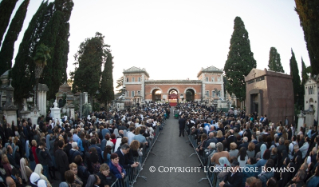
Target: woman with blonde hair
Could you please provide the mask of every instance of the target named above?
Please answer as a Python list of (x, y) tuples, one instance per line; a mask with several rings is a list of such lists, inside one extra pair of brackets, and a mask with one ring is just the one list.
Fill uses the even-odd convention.
[(229, 154), (230, 159), (235, 158), (237, 157), (239, 150), (235, 148), (237, 148), (237, 144), (235, 142), (231, 142), (233, 143), (230, 143), (230, 147)]
[(133, 140), (130, 145), (130, 152), (129, 150), (130, 155), (132, 155), (134, 157), (142, 156), (143, 154), (140, 148), (140, 142), (136, 140)]
[(221, 142), (225, 139), (221, 130), (219, 130), (218, 129), (216, 138), (218, 142)]
[(48, 187), (52, 187), (52, 186), (45, 175), (43, 175), (43, 166), (41, 164), (37, 164), (35, 169), (34, 172), (35, 173), (37, 173), (40, 177), (40, 179), (42, 179), (46, 181)]

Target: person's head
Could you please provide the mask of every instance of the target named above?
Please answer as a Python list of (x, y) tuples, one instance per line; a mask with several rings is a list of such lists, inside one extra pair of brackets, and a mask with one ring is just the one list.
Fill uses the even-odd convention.
[(113, 165), (114, 164), (118, 164), (119, 162), (119, 157), (117, 153), (112, 153), (110, 158)]
[(295, 182), (303, 181), (305, 178), (305, 171), (303, 170), (299, 170), (296, 175), (295, 178), (296, 176), (296, 181)]
[(207, 139), (207, 134), (205, 133), (204, 132), (201, 136), (201, 141), (203, 141)]
[(237, 144), (235, 142), (231, 142), (233, 143), (230, 143), (230, 150), (235, 150), (237, 148)]
[(76, 155), (78, 156), (75, 156), (74, 160), (75, 161), (73, 162), (79, 166), (80, 165), (82, 165), (83, 161), (82, 157), (80, 155)]
[(270, 157), (271, 153), (269, 149), (266, 149), (263, 155), (263, 159), (268, 160)]
[(108, 176), (110, 172), (110, 170), (109, 166), (105, 163), (101, 165), (100, 166), (100, 171), (104, 176)]
[(223, 150), (223, 144), (220, 142), (218, 142), (216, 146), (217, 148), (217, 150), (218, 152), (222, 152)]
[(7, 146), (7, 153), (12, 154), (13, 152), (13, 150), (11, 146)]
[(128, 153), (130, 148), (128, 144), (124, 143), (126, 144), (121, 145), (121, 149), (124, 154), (127, 154)]
[(76, 165), (73, 161), (73, 163), (69, 164), (69, 167), (72, 172), (76, 175), (77, 175), (78, 169), (77, 163)]
[(97, 142), (95, 137), (94, 136), (91, 140), (91, 144), (94, 145), (92, 144), (96, 144), (96, 142)]
[(243, 137), (243, 141), (244, 143), (248, 142), (248, 137), (244, 136), (246, 137)]
[(248, 144), (248, 150), (250, 151), (254, 151), (255, 149), (255, 143), (251, 142)]
[(269, 179), (268, 180), (266, 184), (267, 187), (275, 187), (277, 182), (275, 178), (273, 177), (272, 177)]
[(260, 179), (256, 179), (250, 187), (262, 187), (263, 185), (261, 180)]
[(233, 174), (235, 172), (237, 172), (237, 170), (239, 167), (239, 162), (235, 159), (232, 163), (231, 165), (232, 169)]
[(8, 176), (6, 178), (6, 183), (8, 187), (16, 187), (16, 184), (12, 177)]
[(73, 171), (69, 170), (67, 172), (66, 170), (64, 174), (65, 180), (68, 184), (72, 184), (75, 180), (75, 175)]
[(3, 154), (1, 160), (2, 163), (5, 164), (9, 163), (9, 161), (7, 155)]
[(37, 144), (36, 140), (32, 140), (31, 142), (32, 146), (35, 146), (36, 148)]
[(105, 135), (105, 139), (108, 141), (110, 138), (110, 136), (107, 132)]
[(285, 140), (282, 136), (279, 140), (279, 144), (282, 145), (284, 145)]
[(245, 183), (245, 187), (251, 187), (254, 182), (255, 182), (256, 178), (257, 177), (250, 177), (248, 178), (247, 178)]
[(58, 146), (61, 150), (63, 148), (64, 144), (65, 143), (61, 140), (59, 140), (58, 142)]
[(77, 142), (72, 142), (72, 147), (73, 149), (77, 149), (78, 147), (78, 146)]
[(128, 138), (127, 137), (123, 137), (121, 141), (121, 145), (122, 144), (128, 143)]
[(219, 138), (222, 138), (223, 136), (223, 134), (221, 130), (218, 130), (217, 132), (217, 136), (215, 137)]
[(139, 141), (135, 140), (133, 140), (130, 145), (130, 148), (135, 151), (138, 149), (139, 149), (140, 145)]
[(271, 153), (271, 155), (277, 155), (278, 149), (277, 151), (277, 147), (273, 147), (275, 148), (272, 148)]

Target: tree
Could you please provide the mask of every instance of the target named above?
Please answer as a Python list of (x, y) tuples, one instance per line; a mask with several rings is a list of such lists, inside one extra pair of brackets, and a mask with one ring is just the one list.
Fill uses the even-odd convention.
[[(307, 68), (302, 58), (301, 57), (302, 67), (302, 85), (306, 85), (305, 84), (308, 79), (309, 78), (307, 72), (308, 74)], [(310, 71), (309, 73), (311, 73)]]
[(114, 95), (113, 80), (113, 57), (111, 53), (109, 52), (107, 52), (107, 59), (105, 64), (104, 65), (104, 69), (102, 73), (102, 78), (100, 86), (100, 95), (99, 100), (104, 103), (105, 103), (105, 106), (112, 100), (114, 99)]
[(123, 90), (122, 89), (124, 81), (124, 76), (122, 76), (116, 81), (117, 85), (116, 88), (118, 89), (116, 91), (121, 94), (119, 95), (122, 95)]
[(37, 11), (32, 18), (20, 44), (18, 52), (15, 59), (15, 63), (12, 69), (12, 85), (15, 89), (14, 95), (14, 99), (16, 103), (21, 103), (24, 98), (30, 97), (33, 93), (33, 87), (35, 84), (35, 73), (34, 75), (35, 64), (33, 60), (33, 57), (35, 53), (35, 47), (43, 33), (44, 29), (52, 16), (53, 12), (53, 3), (49, 4), (47, 0), (46, 2), (41, 3)]
[(300, 20), (301, 27), (303, 28), (305, 41), (306, 41), (310, 61), (312, 68), (312, 75), (318, 75), (319, 73), (319, 29), (318, 31), (319, 25), (319, 13), (318, 9), (319, 5), (319, 1), (309, 0), (295, 0), (296, 5), (295, 9), (299, 16)]
[(299, 74), (299, 71), (296, 59), (293, 50), (291, 50), (292, 54), (292, 56), (290, 60), (290, 75), (292, 75), (293, 86), (294, 96), (294, 100), (295, 106), (299, 109), (301, 108), (303, 104), (300, 102), (303, 100), (299, 99), (304, 96), (300, 94), (302, 93), (299, 91), (304, 88), (301, 88), (301, 82)]
[(63, 83), (67, 81), (67, 75), (66, 71), (68, 58), (67, 57), (69, 50), (69, 44), (68, 39), (69, 35), (69, 19), (74, 5), (72, 0), (55, 0), (54, 5), (54, 13), (52, 17), (46, 27), (40, 39), (39, 43), (42, 43), (47, 46), (51, 49), (51, 56), (52, 58), (48, 60), (47, 65), (44, 69), (42, 76), (39, 81), (40, 82), (46, 84), (50, 89), (47, 94), (49, 99), (51, 98), (55, 98), (55, 95), (59, 88)]
[(284, 71), (281, 63), (280, 54), (278, 53), (276, 48), (275, 47), (271, 47), (270, 49), (269, 58), (269, 65), (268, 63), (269, 70), (275, 71), (276, 72), (280, 72), (284, 73)]
[(238, 99), (242, 101), (246, 98), (246, 93), (244, 77), (252, 70), (250, 69), (256, 68), (256, 61), (253, 56), (253, 52), (251, 52), (250, 46), (250, 42), (247, 31), (243, 22), (240, 17), (236, 17), (234, 21), (234, 30), (230, 42), (228, 57), (224, 67), (225, 75), (227, 78), (226, 85), (226, 89), (230, 94), (234, 93)]
[(37, 100), (38, 84), (39, 78), (40, 78), (44, 68), (47, 64), (47, 62), (50, 58), (51, 59), (50, 53), (50, 49), (46, 46), (44, 44), (40, 44), (39, 47), (37, 47), (34, 58), (33, 58), (35, 65), (35, 69), (36, 87), (36, 93), (35, 102), (36, 106), (38, 106)]
[(81, 92), (88, 92), (91, 96), (95, 95), (96, 91), (100, 88), (101, 72), (101, 68), (102, 64), (106, 62), (108, 49), (109, 46), (104, 44), (104, 36), (100, 33), (97, 32), (94, 37), (87, 39), (81, 43), (78, 52), (74, 55), (76, 62), (74, 63), (76, 66), (75, 71), (71, 73), (72, 79), (74, 80), (73, 85), (73, 91), (76, 92), (80, 91)]
[(18, 9), (13, 19), (12, 20), (9, 28), (4, 41), (3, 43), (3, 47), (1, 48), (0, 57), (0, 75), (2, 75), (6, 70), (11, 69), (13, 56), (14, 50), (14, 44), (17, 39), (22, 28), (23, 24), (27, 11), (28, 6), (30, 0), (24, 0), (23, 2)]
[(0, 38), (0, 47), (2, 42), (3, 36), (6, 30), (10, 20), (11, 15), (13, 11), (18, 0), (2, 0), (0, 4)]

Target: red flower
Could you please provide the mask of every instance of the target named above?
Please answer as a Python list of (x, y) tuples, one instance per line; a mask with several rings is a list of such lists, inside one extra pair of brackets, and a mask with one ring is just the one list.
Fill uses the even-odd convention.
[(228, 165), (224, 164), (224, 168), (225, 167)]

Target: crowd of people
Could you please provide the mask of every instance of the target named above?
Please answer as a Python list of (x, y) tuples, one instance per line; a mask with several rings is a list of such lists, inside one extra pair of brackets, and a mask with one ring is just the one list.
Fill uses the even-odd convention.
[(76, 114), (75, 118), (63, 118), (62, 121), (52, 119), (50, 115), (39, 117), (37, 124), (32, 124), (30, 119), (18, 119), (16, 124), (8, 122), (4, 119), (0, 126), (0, 186), (15, 186), (52, 187), (53, 182), (60, 181), (58, 186), (63, 187), (109, 187), (116, 181), (122, 181), (131, 174), (127, 172), (134, 168), (142, 166), (135, 158), (143, 155), (143, 148), (147, 148), (155, 135), (155, 129), (159, 128), (164, 119), (168, 117), (170, 112), (169, 106), (165, 104), (154, 104), (150, 103), (142, 106), (139, 106), (121, 111), (106, 111), (94, 112), (85, 118), (79, 118)]
[(179, 124), (180, 132), (179, 136), (183, 135), (184, 129), (194, 138), (196, 150), (202, 163), (201, 167), (211, 167), (205, 171), (211, 171), (211, 181), (213, 186), (226, 187), (274, 187), (295, 186), (319, 187), (319, 158), (318, 149), (319, 137), (316, 122), (309, 130), (302, 127), (297, 131), (293, 122), (289, 122), (287, 118), (277, 122), (272, 122), (266, 115), (258, 116), (257, 113), (249, 114), (244, 110), (232, 108), (227, 112), (218, 111), (211, 106), (202, 105), (198, 103), (186, 103), (177, 105), (174, 112), (179, 115)]

